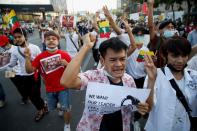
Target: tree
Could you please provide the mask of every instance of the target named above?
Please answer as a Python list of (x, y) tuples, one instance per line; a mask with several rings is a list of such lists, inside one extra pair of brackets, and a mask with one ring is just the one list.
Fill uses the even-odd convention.
[[(196, 0), (185, 0), (187, 1), (188, 9), (186, 19), (186, 25), (188, 25), (190, 20), (191, 11), (192, 5), (196, 6), (194, 5), (197, 3)], [(192, 4), (193, 2), (194, 4)]]
[(171, 7), (173, 14), (173, 21), (175, 21), (175, 17), (174, 8), (174, 3), (178, 3), (181, 4), (183, 0), (162, 0), (159, 2), (166, 4), (166, 9), (169, 9)]

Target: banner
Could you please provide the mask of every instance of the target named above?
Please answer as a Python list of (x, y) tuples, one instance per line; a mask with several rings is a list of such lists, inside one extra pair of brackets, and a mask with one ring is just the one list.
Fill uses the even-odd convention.
[(74, 16), (64, 15), (62, 15), (61, 20), (60, 19), (62, 26), (67, 27), (73, 27), (74, 25)]
[(87, 87), (85, 103), (85, 110), (90, 114), (107, 114), (112, 113), (121, 109), (121, 107), (126, 106), (131, 106), (133, 109), (134, 112), (136, 109), (136, 105), (140, 102), (145, 102), (149, 95), (150, 91), (149, 89), (143, 89), (131, 88), (123, 86), (119, 86), (107, 84), (100, 83), (90, 82)]
[(56, 54), (56, 55), (51, 56), (40, 60), (43, 71), (47, 74), (48, 74), (64, 66), (61, 66), (59, 62), (61, 59), (61, 58), (60, 54)]

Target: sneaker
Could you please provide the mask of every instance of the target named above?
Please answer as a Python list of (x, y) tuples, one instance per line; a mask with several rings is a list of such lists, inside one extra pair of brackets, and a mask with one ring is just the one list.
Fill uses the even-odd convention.
[(58, 114), (61, 118), (64, 114), (64, 111), (58, 110)]
[(71, 131), (70, 126), (70, 124), (65, 124), (64, 127), (64, 131)]
[(45, 111), (41, 110), (37, 112), (34, 119), (35, 119), (36, 122), (40, 121), (44, 116), (44, 112)]
[(32, 102), (28, 99), (26, 100), (22, 100), (20, 104), (23, 105), (25, 105), (30, 103)]
[(48, 107), (47, 104), (45, 104), (43, 109), (45, 114), (49, 113)]
[(5, 101), (0, 100), (0, 108), (1, 108), (5, 106)]
[(61, 109), (61, 105), (58, 101), (57, 105), (57, 109), (60, 110)]

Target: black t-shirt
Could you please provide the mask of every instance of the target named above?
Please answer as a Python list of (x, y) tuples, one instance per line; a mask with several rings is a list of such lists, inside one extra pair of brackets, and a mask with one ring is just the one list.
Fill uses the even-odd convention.
[[(121, 131), (123, 130), (122, 121), (122, 117), (121, 110), (115, 112), (110, 114), (105, 114), (104, 113), (103, 118), (100, 125), (100, 130), (98, 131)], [(118, 83), (114, 83), (108, 78), (110, 82), (110, 84), (114, 85), (123, 86), (123, 82), (122, 81)]]

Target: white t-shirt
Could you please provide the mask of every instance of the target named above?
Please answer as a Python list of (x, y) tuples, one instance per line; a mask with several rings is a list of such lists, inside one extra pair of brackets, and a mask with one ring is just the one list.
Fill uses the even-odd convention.
[[(73, 34), (74, 35), (69, 35), (71, 34), (67, 32), (65, 35), (66, 43), (66, 50), (72, 58), (78, 53), (77, 48), (76, 50), (76, 46), (79, 50), (79, 43), (78, 42), (79, 38), (78, 33), (77, 35), (75, 31)], [(73, 42), (71, 40), (72, 38)], [(74, 41), (74, 45), (73, 43)]]
[(126, 33), (122, 33), (122, 34), (117, 36), (118, 38), (128, 46), (131, 44), (130, 41), (129, 35)]
[[(29, 74), (26, 72), (25, 65), (25, 58), (19, 53), (18, 49), (18, 47), (21, 52), (21, 53), (25, 54), (24, 53), (25, 48), (21, 48), (20, 46), (15, 46), (13, 49), (11, 56), (11, 58), (10, 62), (9, 67), (11, 67), (11, 68), (17, 65), (17, 62), (19, 62), (20, 70), (20, 72), (18, 72), (18, 75), (25, 76), (31, 75), (34, 73)], [(40, 48), (37, 46), (33, 44), (29, 43), (28, 46), (29, 50), (30, 48), (31, 56), (31, 60), (34, 60), (37, 55), (41, 53)]]
[(139, 54), (140, 51), (143, 50), (148, 51), (149, 49), (144, 46), (140, 49), (136, 49), (127, 59), (126, 70), (127, 73), (131, 75), (134, 79), (138, 79), (146, 76), (146, 74), (144, 66), (144, 62), (137, 62), (137, 58)]

